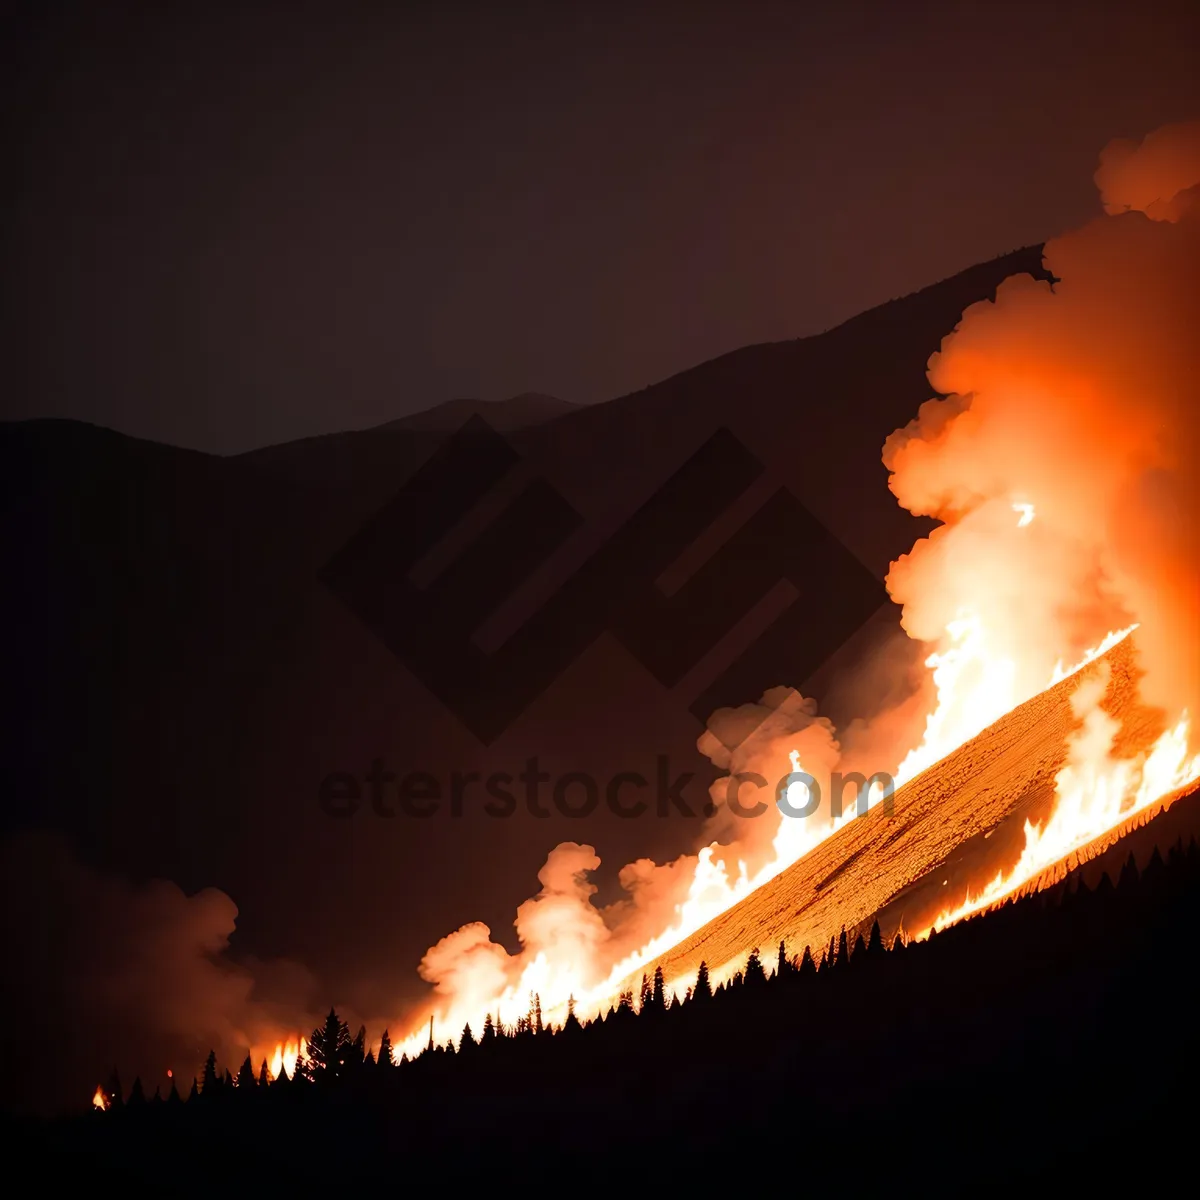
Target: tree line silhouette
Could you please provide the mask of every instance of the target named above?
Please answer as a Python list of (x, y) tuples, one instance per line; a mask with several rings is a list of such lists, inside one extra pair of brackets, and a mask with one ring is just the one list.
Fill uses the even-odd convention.
[[(960, 1152), (988, 1128), (1004, 1128), (1048, 1105), (1049, 1145), (1025, 1147), (1033, 1161), (1068, 1140), (1075, 1152), (1153, 1113), (1160, 1129), (1174, 1117), (1168, 1101), (1193, 1076), (1196, 1038), (1190, 1012), (1196, 992), (1190, 965), (1200, 901), (1200, 851), (1194, 839), (1138, 868), (1131, 854), (1115, 883), (1107, 873), (1091, 888), (1078, 876), (917, 942), (885, 938), (877, 921), (866, 931), (841, 931), (827, 946), (793, 955), (783, 943), (764, 956), (757, 948), (733, 979), (714, 987), (706, 963), (683, 998), (671, 995), (659, 968), (597, 1019), (583, 1023), (571, 1008), (559, 1027), (545, 1021), (536, 995), (526, 1015), (510, 1026), (488, 1018), (479, 1032), (465, 1028), (459, 1044), (436, 1043), (415, 1058), (396, 1057), (386, 1030), (377, 1056), (331, 1007), (294, 1075), (272, 1079), (265, 1062), (221, 1070), (212, 1052), (187, 1094), (145, 1096), (140, 1080), (124, 1096), (115, 1073), (107, 1091), (111, 1108), (70, 1124), (62, 1145), (124, 1148), (125, 1161), (147, 1151), (174, 1160), (206, 1146), (251, 1159), (264, 1147), (303, 1136), (347, 1146), (361, 1141), (442, 1160), (447, 1170), (535, 1143), (550, 1157), (661, 1153), (664, 1145), (700, 1155), (734, 1133), (754, 1138), (802, 1127), (804, 1144), (842, 1145), (848, 1137), (891, 1131), (901, 1144), (937, 1134)], [(1108, 1108), (1097, 1115), (1092, 1098), (1106, 1096)]]

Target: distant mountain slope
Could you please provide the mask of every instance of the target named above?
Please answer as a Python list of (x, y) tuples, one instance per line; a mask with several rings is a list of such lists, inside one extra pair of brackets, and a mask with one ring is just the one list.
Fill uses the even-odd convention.
[(403, 429), (427, 432), (454, 432), (475, 415), (482, 416), (492, 428), (505, 433), (544, 422), (571, 412), (579, 406), (552, 396), (531, 392), (517, 395), (501, 401), (486, 401), (470, 399), (457, 399), (446, 402), (431, 409), (394, 420), (377, 427), (381, 430)]

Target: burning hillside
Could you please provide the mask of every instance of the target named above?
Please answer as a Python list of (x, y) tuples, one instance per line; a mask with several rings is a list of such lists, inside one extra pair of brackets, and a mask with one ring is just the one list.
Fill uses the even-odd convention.
[[(927, 675), (907, 704), (865, 725), (838, 731), (807, 700), (782, 687), (743, 709), (717, 712), (700, 746), (727, 775), (712, 787), (716, 809), (704, 848), (671, 864), (633, 863), (620, 874), (630, 900), (601, 912), (587, 877), (600, 863), (592, 847), (565, 843), (552, 852), (540, 876), (542, 891), (517, 910), (521, 953), (510, 956), (481, 924), (466, 925), (431, 948), (420, 969), (436, 990), (435, 1016), (449, 1035), (489, 1014), (512, 1021), (535, 992), (552, 1012), (574, 997), (590, 1008), (606, 1008), (631, 978), (661, 962), (680, 987), (704, 957), (714, 969), (729, 968), (754, 945), (822, 943), (882, 910), (914, 935), (994, 902), (1185, 789), (1200, 775), (1200, 760), (1188, 714), (1200, 708), (1200, 543), (1200, 428), (1194, 331), (1200, 315), (1200, 122), (1108, 146), (1096, 177), (1107, 215), (1046, 245), (1045, 261), (1055, 283), (1017, 275), (966, 314), (929, 363), (935, 397), (883, 446), (892, 490), (904, 508), (942, 523), (894, 564), (887, 582), (909, 636), (928, 646)], [(828, 808), (829, 784), (838, 771), (859, 776), (873, 806), (888, 795), (889, 773), (902, 785), (891, 807), (858, 820)], [(734, 815), (744, 781), (816, 780), (820, 798), (803, 781), (789, 784), (784, 797), (810, 814), (799, 821), (764, 803), (756, 820)]]
[[(788, 869), (646, 967), (651, 974), (660, 964), (667, 978), (690, 985), (702, 960), (708, 963), (716, 980), (741, 966), (751, 945), (771, 949), (783, 940), (794, 953), (807, 946), (817, 955), (845, 928), (852, 941), (878, 918), (885, 941), (920, 935), (964, 916), (982, 902), (995, 902), (1026, 886), (1036, 885), (1101, 852), (1132, 822), (1147, 820), (1181, 794), (1171, 786), (1198, 773), (1200, 762), (1187, 763), (1167, 783), (1152, 785), (1143, 804), (1127, 803), (1102, 830), (1080, 826), (1077, 844), (1057, 845), (1038, 856), (1036, 838), (1027, 843), (1028, 829), (1045, 829), (1061, 798), (1055, 784), (1068, 766), (1068, 744), (1080, 724), (1076, 714), (1083, 703), (1094, 713), (1095, 695), (1104, 688), (1101, 710), (1122, 729), (1122, 751), (1132, 759), (1161, 736), (1161, 717), (1139, 703), (1135, 644), (1130, 637), (1089, 666), (1017, 708), (954, 753), (898, 790), (890, 814), (880, 806), (851, 822)], [(977, 881), (997, 879), (1002, 885), (977, 889)]]

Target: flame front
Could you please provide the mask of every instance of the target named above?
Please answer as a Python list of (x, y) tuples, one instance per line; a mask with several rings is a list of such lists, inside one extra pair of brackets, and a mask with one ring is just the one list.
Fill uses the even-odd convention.
[(98, 1085), (92, 1099), (92, 1103), (94, 1108), (100, 1111), (104, 1111), (108, 1109), (110, 1103), (101, 1086)]
[[(297, 1062), (305, 1056), (307, 1045), (305, 1037), (296, 1037), (277, 1042), (273, 1052), (267, 1060), (271, 1079), (278, 1079), (285, 1069), (289, 1078), (294, 1076)], [(258, 1056), (252, 1052), (252, 1062), (258, 1060)]]
[(1098, 707), (1087, 713), (1082, 727), (1069, 744), (1069, 760), (1056, 777), (1056, 807), (1044, 825), (1025, 824), (1025, 846), (1017, 863), (1008, 872), (1001, 871), (984, 887), (952, 909), (943, 910), (930, 927), (919, 934), (920, 938), (990, 907), (1007, 898), (1054, 865), (1173, 795), (1200, 781), (1200, 754), (1189, 755), (1190, 720), (1186, 713), (1160, 737), (1149, 751), (1132, 760), (1112, 758), (1110, 746), (1120, 727)]

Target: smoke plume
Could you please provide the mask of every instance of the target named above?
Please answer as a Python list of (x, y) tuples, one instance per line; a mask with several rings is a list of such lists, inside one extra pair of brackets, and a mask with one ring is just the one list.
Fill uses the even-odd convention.
[[(888, 440), (884, 455), (893, 492), (907, 509), (945, 523), (895, 564), (887, 582), (910, 636), (931, 641), (963, 611), (979, 614), (997, 651), (1017, 666), (1017, 692), (1028, 692), (1060, 658), (1095, 642), (1109, 630), (1138, 621), (1146, 700), (1173, 715), (1200, 707), (1200, 558), (1200, 352), (1195, 334), (1200, 316), (1200, 121), (1161, 129), (1137, 146), (1121, 140), (1106, 148), (1096, 177), (1108, 215), (1047, 244), (1044, 262), (1059, 282), (1052, 284), (1021, 276), (1004, 282), (994, 301), (973, 305), (930, 362), (929, 380), (947, 398), (928, 401), (914, 422)], [(1031, 504), (1036, 517), (1024, 528), (1012, 519), (1013, 504)]]
[(125, 1090), (140, 1075), (148, 1098), (159, 1086), (165, 1098), (173, 1081), (184, 1096), (210, 1048), (235, 1072), (252, 1047), (265, 1054), (281, 1033), (308, 1033), (318, 1017), (306, 1006), (315, 982), (303, 967), (285, 960), (271, 963), (236, 962), (229, 953), (238, 910), (229, 896), (211, 888), (189, 896), (172, 883), (155, 881), (139, 888), (81, 865), (58, 837), (40, 833), (13, 838), (0, 848), (4, 945), (10, 962), (18, 965), (4, 987), (4, 1028), (15, 1035), (6, 1051), (6, 1098), (44, 1114), (54, 1112), (68, 1096), (84, 1106), (98, 1083), (106, 1083), (115, 1063), (120, 1065)]

